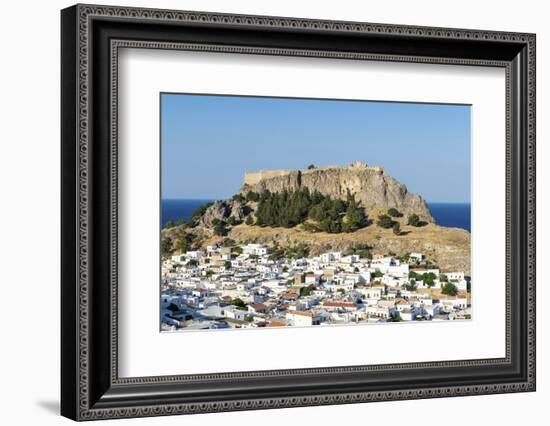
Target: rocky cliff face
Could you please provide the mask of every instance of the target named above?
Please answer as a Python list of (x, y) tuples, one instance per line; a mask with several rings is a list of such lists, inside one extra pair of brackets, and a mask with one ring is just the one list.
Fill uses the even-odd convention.
[(198, 220), (198, 224), (210, 228), (213, 226), (215, 220), (226, 220), (231, 217), (232, 217), (239, 222), (243, 220), (245, 216), (245, 211), (246, 207), (242, 205), (239, 201), (233, 200), (226, 200), (224, 201), (216, 201), (209, 206)]
[(292, 191), (305, 188), (336, 198), (346, 199), (349, 190), (367, 211), (384, 211), (392, 207), (397, 209), (404, 214), (418, 214), (422, 220), (429, 223), (434, 221), (425, 201), (420, 195), (409, 193), (406, 187), (391, 176), (387, 175), (381, 167), (370, 167), (362, 162), (355, 162), (346, 167), (326, 167), (304, 170), (286, 170), (264, 171), (246, 174), (241, 192), (245, 194), (249, 191), (259, 192), (266, 190), (273, 192), (279, 192), (286, 189)]

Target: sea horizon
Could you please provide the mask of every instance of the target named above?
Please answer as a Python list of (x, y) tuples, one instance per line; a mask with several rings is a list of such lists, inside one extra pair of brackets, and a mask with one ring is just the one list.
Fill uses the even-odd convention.
[[(428, 207), (437, 224), (446, 227), (460, 228), (471, 232), (471, 203), (461, 202), (427, 202)], [(194, 211), (203, 205), (218, 200), (224, 200), (224, 198), (163, 198), (161, 201), (161, 220), (163, 228), (170, 220), (173, 224), (179, 220), (189, 220)]]

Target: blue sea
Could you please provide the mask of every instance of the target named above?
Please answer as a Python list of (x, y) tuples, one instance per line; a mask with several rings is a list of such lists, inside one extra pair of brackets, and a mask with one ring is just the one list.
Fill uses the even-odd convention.
[[(447, 227), (452, 227), (461, 228), (471, 232), (471, 208), (470, 204), (460, 203), (428, 203), (428, 206), (437, 224)], [(164, 227), (167, 221), (175, 222), (181, 219), (188, 221), (195, 210), (203, 205), (213, 201), (205, 199), (201, 200), (197, 199), (164, 199), (161, 204), (162, 206), (162, 226)]]
[(446, 227), (450, 227), (461, 228), (471, 232), (471, 205), (468, 203), (428, 203), (428, 206), (433, 217), (438, 225)]
[(165, 227), (166, 222), (170, 221), (174, 223), (182, 219), (186, 221), (189, 220), (193, 212), (201, 206), (213, 201), (214, 200), (200, 199), (163, 199), (161, 203), (162, 227)]

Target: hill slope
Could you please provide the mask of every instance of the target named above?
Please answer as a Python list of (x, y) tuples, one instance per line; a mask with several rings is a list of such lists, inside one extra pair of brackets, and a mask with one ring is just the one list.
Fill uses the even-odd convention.
[[(308, 247), (311, 256), (330, 251), (344, 251), (350, 247), (369, 246), (373, 254), (387, 254), (391, 252), (399, 256), (414, 252), (422, 253), (439, 266), (443, 272), (462, 271), (470, 275), (470, 233), (462, 229), (441, 227), (435, 224), (426, 203), (421, 196), (408, 192), (406, 187), (387, 174), (379, 167), (369, 167), (361, 162), (355, 162), (346, 167), (327, 167), (304, 170), (286, 170), (264, 171), (245, 174), (244, 183), (239, 194), (231, 199), (215, 202), (202, 208), (188, 224), (162, 230), (162, 238), (169, 240), (171, 251), (184, 251), (191, 248), (203, 248), (210, 244), (239, 244), (253, 242), (282, 246), (302, 244)], [(286, 225), (276, 222), (260, 222), (262, 205), (270, 194), (285, 194), (304, 195), (306, 187), (312, 195), (315, 191), (327, 198), (323, 204), (314, 205), (299, 221)], [(337, 230), (312, 226), (312, 212), (321, 206), (321, 214), (326, 203), (328, 212), (337, 204), (336, 200), (345, 200), (352, 193), (368, 217), (360, 226), (350, 229), (343, 226), (350, 212), (345, 209), (339, 211), (333, 220), (341, 224)], [(379, 214), (386, 214), (391, 207), (397, 209), (403, 215), (391, 217), (392, 221), (400, 225), (400, 230), (387, 229), (375, 223)], [(285, 204), (278, 200), (268, 206), (272, 215), (295, 211), (300, 206), (289, 201)], [(408, 226), (407, 219), (408, 214), (417, 214), (425, 226)], [(353, 205), (348, 199), (347, 206)], [(317, 220), (313, 214), (313, 222)]]

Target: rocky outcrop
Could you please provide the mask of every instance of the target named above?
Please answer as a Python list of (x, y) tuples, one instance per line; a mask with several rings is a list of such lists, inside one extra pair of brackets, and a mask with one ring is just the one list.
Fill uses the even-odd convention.
[(198, 219), (199, 223), (198, 224), (208, 228), (214, 227), (214, 220), (227, 221), (230, 217), (234, 218), (236, 222), (241, 222), (245, 216), (245, 207), (240, 201), (231, 199), (230, 200), (220, 201), (216, 201), (210, 205)]
[(223, 220), (227, 217), (228, 209), (225, 201), (216, 201), (210, 205), (199, 218), (199, 224), (206, 227), (211, 227), (215, 224), (213, 222), (216, 220)]
[(244, 184), (240, 192), (244, 194), (250, 191), (259, 192), (266, 190), (273, 192), (279, 192), (285, 190), (293, 191), (304, 188), (337, 198), (346, 199), (348, 191), (355, 195), (356, 200), (368, 211), (378, 210), (383, 211), (393, 207), (405, 214), (418, 214), (422, 220), (429, 223), (434, 221), (424, 199), (419, 195), (408, 192), (406, 186), (384, 172), (383, 167), (369, 167), (365, 163), (357, 161), (346, 167), (336, 166), (317, 168), (305, 170), (281, 170), (263, 171), (245, 174)]
[(228, 217), (234, 217), (237, 222), (241, 222), (245, 218), (246, 214), (245, 211), (247, 207), (237, 200), (231, 200), (227, 202), (226, 201), (228, 208)]

